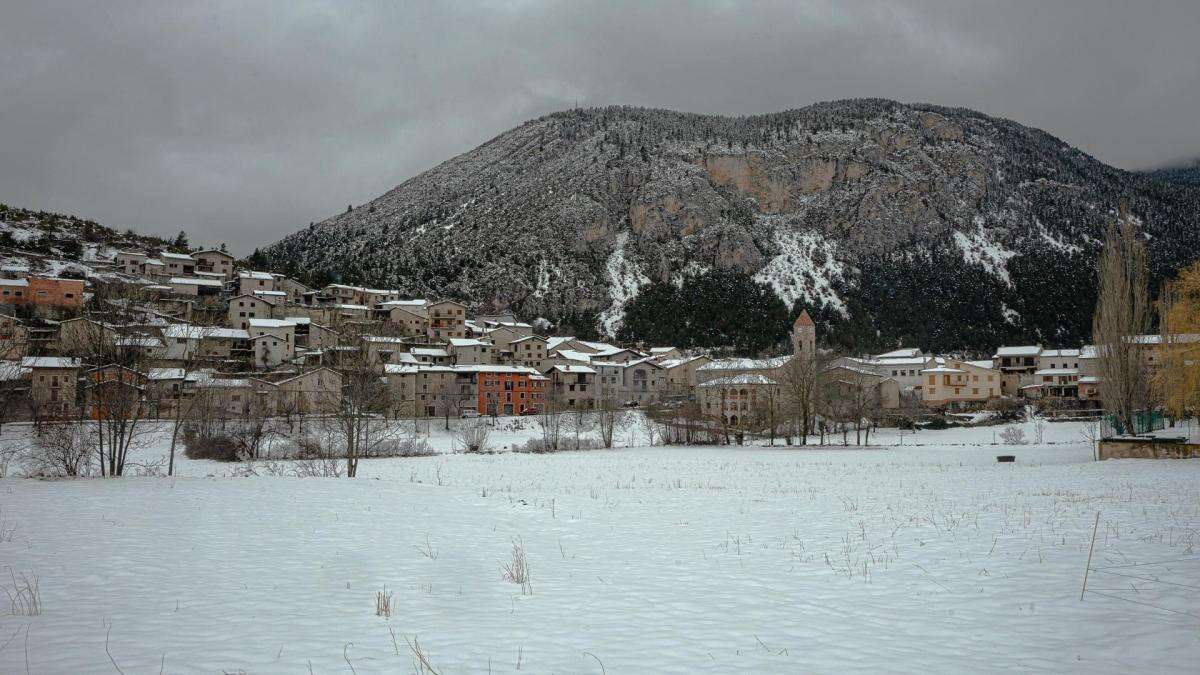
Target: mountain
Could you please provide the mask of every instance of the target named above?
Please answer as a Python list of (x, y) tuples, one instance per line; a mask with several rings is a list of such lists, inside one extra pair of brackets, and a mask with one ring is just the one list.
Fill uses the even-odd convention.
[(1008, 339), (1071, 346), (1089, 338), (1096, 254), (1105, 227), (1124, 198), (1147, 235), (1156, 280), (1191, 261), (1200, 249), (1200, 189), (1112, 168), (1044, 132), (966, 109), (868, 99), (824, 103), (780, 113), (745, 117), (725, 117), (626, 107), (571, 110), (532, 120), (397, 186), (373, 201), (304, 229), (263, 250), (259, 259), (318, 283), (332, 279), (466, 299), (479, 308), (510, 308), (527, 317), (544, 316), (576, 330), (616, 333), (627, 305), (651, 282), (686, 284), (712, 270), (741, 273), (770, 286), (796, 313), (803, 305), (821, 322), (827, 339), (855, 349), (906, 344), (935, 349), (989, 349)]
[(1145, 176), (1151, 179), (1169, 182), (1183, 185), (1200, 186), (1200, 157), (1187, 162), (1178, 163), (1161, 168), (1143, 172)]
[(0, 202), (0, 271), (15, 273), (29, 273), (85, 279), (95, 277), (105, 278), (113, 268), (113, 260), (120, 249), (133, 249), (164, 248), (172, 243), (160, 238), (138, 234), (130, 230), (122, 232), (90, 220), (71, 215), (13, 207)]

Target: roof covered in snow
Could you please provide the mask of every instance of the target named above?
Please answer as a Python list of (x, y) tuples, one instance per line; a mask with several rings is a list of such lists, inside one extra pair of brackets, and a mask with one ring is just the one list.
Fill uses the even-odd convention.
[(997, 349), (993, 358), (1000, 357), (1037, 356), (1041, 353), (1042, 349), (1041, 345), (1026, 345), (1024, 346), (1003, 346)]
[(764, 359), (738, 358), (717, 359), (698, 367), (700, 371), (756, 370), (780, 368), (791, 360), (791, 355)]
[(747, 385), (775, 385), (779, 384), (775, 380), (760, 374), (749, 373), (718, 378), (701, 383), (697, 386), (704, 387), (730, 386)]

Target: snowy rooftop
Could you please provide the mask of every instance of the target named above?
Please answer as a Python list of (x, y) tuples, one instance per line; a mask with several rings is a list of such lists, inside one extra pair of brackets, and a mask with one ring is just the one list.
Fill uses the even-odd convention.
[(240, 278), (259, 280), (269, 280), (273, 279), (273, 275), (269, 272), (251, 271), (243, 271), (238, 273)]
[(963, 370), (946, 366), (935, 366), (935, 367), (923, 369), (921, 373), (960, 373), (964, 372)]
[(689, 357), (685, 357), (661, 360), (659, 363), (664, 369), (672, 369), (700, 359), (707, 358), (703, 356), (691, 356)]
[(735, 358), (717, 359), (699, 367), (698, 370), (705, 371), (748, 370), (771, 369), (780, 368), (791, 360), (792, 356), (781, 356), (767, 359)]
[(389, 336), (381, 336), (367, 335), (362, 337), (364, 342), (376, 343), (399, 344), (405, 343), (404, 338)]
[(594, 375), (597, 371), (590, 367), (581, 365), (560, 365), (562, 364), (553, 366), (550, 370), (552, 370), (564, 373), (585, 374), (590, 373)]
[(1040, 355), (1045, 358), (1047, 357), (1068, 358), (1079, 357), (1081, 353), (1081, 349), (1046, 349)]
[(173, 285), (191, 285), (218, 288), (223, 287), (223, 283), (219, 280), (206, 278), (184, 277), (173, 277), (169, 279), (169, 283)]
[(79, 359), (66, 357), (44, 356), (40, 357), (24, 357), (21, 361), (21, 366), (25, 368), (75, 368), (79, 367), (80, 363)]
[(248, 339), (249, 335), (245, 330), (221, 327), (196, 326), (184, 324), (171, 324), (162, 328), (164, 337), (171, 338), (202, 339), (206, 338), (221, 339)]
[(876, 357), (867, 362), (880, 366), (917, 366), (926, 364), (931, 357), (919, 356), (917, 357), (890, 357), (884, 358), (880, 357)]
[(171, 252), (162, 252), (160, 255), (161, 258), (174, 260), (187, 261), (192, 261), (195, 259), (190, 255), (186, 254), (182, 254)]
[(874, 356), (875, 360), (896, 359), (909, 359), (922, 356), (921, 348), (903, 348), (880, 354)]
[(549, 343), (547, 339), (537, 335), (530, 335), (524, 337), (518, 338), (511, 341), (511, 344), (515, 344), (519, 342), (532, 341), (539, 341)]
[(463, 348), (481, 346), (491, 346), (492, 343), (488, 341), (476, 339), (462, 338), (451, 338), (449, 341), (450, 345), (456, 348)]
[(995, 353), (994, 357), (1038, 356), (1042, 350), (1041, 345), (1028, 345), (1024, 346), (1004, 346), (997, 349)]
[(448, 357), (448, 353), (445, 349), (437, 348), (430, 348), (416, 347), (411, 350), (412, 354), (417, 356), (438, 357)]
[(751, 373), (743, 374), (718, 378), (701, 383), (697, 386), (704, 387), (711, 387), (737, 385), (774, 385), (778, 384), (775, 380), (760, 374)]
[(151, 348), (158, 348), (163, 346), (162, 342), (156, 338), (144, 336), (125, 336), (114, 339), (114, 343), (119, 346)]
[(592, 360), (593, 354), (578, 351), (569, 349), (561, 349), (553, 352), (556, 355), (561, 358), (572, 361), (576, 361), (584, 363), (588, 363)]
[(294, 327), (295, 323), (289, 320), (258, 318), (250, 318), (248, 321), (250, 327), (259, 328), (275, 328)]

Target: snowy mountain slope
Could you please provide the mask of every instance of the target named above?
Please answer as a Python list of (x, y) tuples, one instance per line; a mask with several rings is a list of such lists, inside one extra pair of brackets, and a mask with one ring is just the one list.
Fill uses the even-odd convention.
[(166, 242), (158, 238), (139, 235), (132, 232), (121, 232), (75, 216), (11, 207), (0, 203), (0, 269), (14, 274), (28, 273), (85, 278), (108, 274), (113, 270), (116, 253), (123, 248), (140, 249), (165, 246)]
[[(336, 279), (401, 288), (412, 293), (463, 297), (481, 308), (512, 308), (526, 315), (589, 323), (611, 332), (641, 280), (670, 281), (690, 269), (734, 269), (757, 277), (790, 302), (798, 300), (832, 320), (852, 322), (860, 339), (879, 342), (967, 340), (953, 347), (979, 346), (1015, 333), (1030, 339), (1080, 341), (1087, 333), (1089, 297), (1061, 299), (1063, 289), (1087, 296), (1088, 283), (1054, 283), (1088, 278), (1104, 226), (1123, 197), (1146, 226), (1156, 276), (1190, 262), (1200, 242), (1194, 220), (1200, 206), (1200, 190), (1111, 168), (1041, 131), (967, 110), (853, 99), (774, 114), (734, 118), (620, 107), (568, 111), (533, 120), (420, 175), (364, 205), (297, 232), (263, 251), (266, 260), (318, 283)], [(928, 329), (891, 318), (889, 304), (903, 301), (905, 314), (948, 329)], [(911, 288), (914, 266), (924, 266), (921, 293)]]

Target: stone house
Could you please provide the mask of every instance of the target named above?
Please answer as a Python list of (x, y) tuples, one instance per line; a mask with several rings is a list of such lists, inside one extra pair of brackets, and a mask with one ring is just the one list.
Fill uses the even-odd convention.
[[(991, 399), (1001, 396), (1004, 372), (987, 366), (988, 361), (975, 362), (950, 359), (946, 359), (944, 363), (921, 370), (924, 381), (922, 392), (922, 404), (932, 407), (942, 407), (952, 409), (979, 407)], [(1024, 368), (1023, 361), (1019, 367)]]
[(40, 417), (73, 417), (76, 412), (76, 398), (80, 367), (79, 358), (51, 357), (26, 357), (21, 360), (21, 368), (29, 370), (30, 386), (30, 404), (36, 415)]
[(454, 338), (465, 338), (465, 323), (467, 316), (467, 306), (460, 302), (452, 300), (440, 300), (429, 305), (429, 313), (430, 323), (428, 331), (428, 338), (438, 341), (442, 341)]
[(224, 280), (230, 280), (234, 278), (235, 270), (234, 265), (236, 258), (227, 252), (215, 249), (206, 249), (192, 254), (197, 272), (206, 272), (220, 275)]
[(249, 329), (251, 319), (268, 319), (274, 317), (277, 307), (275, 303), (264, 298), (249, 294), (241, 294), (230, 299), (227, 313), (229, 326), (245, 330)]
[(490, 341), (468, 338), (451, 338), (448, 342), (447, 352), (450, 359), (455, 365), (469, 365), (492, 364), (495, 359), (495, 347)]
[(549, 380), (548, 405), (556, 409), (589, 410), (596, 408), (595, 387), (596, 371), (591, 367), (580, 365), (553, 365), (544, 374)]

